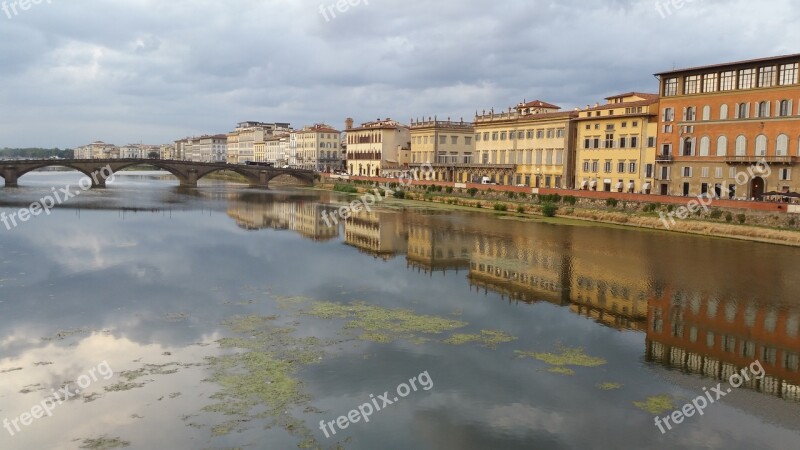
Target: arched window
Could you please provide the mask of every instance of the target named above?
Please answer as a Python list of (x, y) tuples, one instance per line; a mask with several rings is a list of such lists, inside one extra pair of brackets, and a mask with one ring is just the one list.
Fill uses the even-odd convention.
[(700, 143), (699, 156), (709, 156), (710, 148), (710, 138), (707, 136), (703, 136), (701, 139)]
[(711, 118), (711, 108), (709, 105), (705, 105), (703, 109), (702, 116), (702, 120), (705, 121), (709, 121)]
[(789, 140), (788, 135), (782, 134), (777, 137), (776, 156), (788, 156), (788, 150)]
[(727, 120), (728, 118), (728, 106), (727, 104), (723, 104), (720, 108), (720, 120)]
[(747, 144), (747, 139), (745, 136), (741, 135), (737, 137), (735, 150), (736, 156), (746, 156)]
[(728, 146), (727, 137), (725, 136), (721, 136), (718, 138), (716, 155), (719, 156), (726, 156), (727, 154), (727, 144)]
[(737, 108), (738, 108), (737, 112), (738, 112), (737, 118), (744, 119), (748, 118), (749, 103), (740, 103), (742, 104), (738, 104)]
[(755, 156), (766, 156), (768, 139), (765, 135), (759, 135), (756, 140), (756, 151)]
[(791, 101), (787, 100), (783, 100), (780, 102), (779, 113), (780, 117), (785, 117), (791, 115), (792, 103)]
[(763, 101), (758, 104), (758, 117), (761, 118), (769, 117), (769, 102)]

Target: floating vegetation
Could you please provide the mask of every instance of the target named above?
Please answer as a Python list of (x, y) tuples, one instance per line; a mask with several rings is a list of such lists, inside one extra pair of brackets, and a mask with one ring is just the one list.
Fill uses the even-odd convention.
[(299, 305), (307, 303), (313, 300), (313, 299), (307, 297), (299, 296), (279, 296), (275, 298), (276, 305), (281, 309), (284, 310), (290, 309)]
[(672, 397), (668, 395), (661, 395), (647, 398), (645, 402), (632, 402), (636, 407), (655, 415), (661, 414), (667, 411), (671, 411), (675, 409), (674, 403)]
[(441, 342), (453, 345), (461, 345), (471, 343), (478, 343), (485, 347), (495, 349), (497, 345), (510, 342), (517, 340), (517, 338), (502, 331), (488, 330), (483, 330), (478, 334), (465, 334), (457, 333)]
[(622, 388), (623, 385), (618, 383), (608, 382), (603, 382), (605, 383), (600, 383), (596, 385), (599, 389), (607, 391), (616, 390)]
[(266, 420), (268, 429), (277, 425), (298, 438), (303, 448), (319, 448), (311, 431), (306, 428), (304, 422), (292, 416), (288, 411), (301, 410), (309, 406), (309, 398), (297, 376), (297, 372), (304, 366), (318, 362), (323, 356), (322, 348), (324, 344), (317, 338), (298, 338), (291, 335), (295, 329), (280, 327), (275, 324), (276, 317), (245, 316), (234, 318), (223, 323), (228, 328), (237, 333), (245, 334), (247, 338), (226, 338), (219, 341), (220, 348), (245, 351), (222, 356), (206, 358), (212, 375), (206, 381), (217, 383), (222, 389), (211, 397), (216, 403), (207, 406), (202, 410), (221, 414), (231, 417), (224, 422), (213, 426), (211, 430), (215, 436), (223, 436), (235, 431), (242, 431), (246, 423), (255, 420)]
[(515, 351), (519, 358), (530, 358), (537, 359), (546, 363), (551, 366), (548, 371), (554, 373), (574, 375), (574, 371), (566, 366), (591, 367), (595, 367), (607, 364), (607, 360), (600, 358), (592, 357), (586, 354), (582, 348), (572, 348), (559, 346), (560, 353), (546, 353), (519, 351)]
[(185, 313), (169, 313), (164, 316), (164, 321), (175, 323), (185, 321), (189, 318), (189, 315)]
[(0, 374), (4, 374), (23, 370), (23, 368), (19, 367), (15, 368), (13, 368), (0, 371)]
[(119, 392), (128, 391), (139, 388), (144, 387), (145, 383), (121, 382), (105, 387), (104, 390), (107, 392)]
[[(168, 375), (177, 373), (179, 370), (180, 364), (174, 362), (160, 365), (154, 364), (147, 364), (139, 369), (131, 371), (124, 371), (120, 373), (120, 377), (124, 378), (129, 381), (132, 381), (145, 376), (160, 375)], [(173, 366), (179, 366), (171, 369), (167, 368)]]
[(383, 343), (389, 343), (400, 339), (419, 342), (422, 334), (435, 335), (467, 326), (465, 322), (440, 317), (416, 314), (412, 311), (404, 309), (390, 309), (361, 302), (356, 302), (348, 304), (341, 304), (330, 302), (314, 302), (309, 310), (302, 313), (323, 319), (345, 319), (349, 321), (344, 325), (345, 329), (364, 331), (358, 339)]
[(119, 438), (115, 438), (99, 437), (101, 438), (88, 439), (84, 439), (81, 446), (79, 448), (83, 449), (100, 450), (111, 450), (119, 448), (130, 447), (130, 442), (124, 441)]
[(75, 335), (84, 334), (88, 334), (92, 331), (87, 328), (81, 328), (77, 329), (73, 329), (65, 330), (57, 332), (54, 336), (42, 338), (42, 341), (62, 340), (66, 339)]

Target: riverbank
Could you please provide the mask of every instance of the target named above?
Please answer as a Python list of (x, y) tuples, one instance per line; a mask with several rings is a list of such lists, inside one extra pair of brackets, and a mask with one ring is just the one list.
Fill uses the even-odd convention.
[[(648, 203), (608, 199), (602, 200), (579, 198), (567, 195), (541, 195), (512, 192), (500, 192), (491, 190), (461, 189), (431, 185), (415, 185), (406, 189), (397, 189), (395, 199), (385, 205), (399, 204), (450, 209), (463, 209), (483, 211), (521, 219), (534, 218), (557, 222), (564, 220), (588, 222), (603, 224), (726, 238), (800, 247), (800, 220), (794, 215), (778, 214), (768, 211), (750, 211), (720, 207), (699, 208), (686, 219), (680, 219), (676, 217), (681, 207), (674, 204)], [(333, 192), (337, 184), (354, 186), (360, 195), (376, 188), (374, 182), (362, 181), (324, 180), (315, 187)]]

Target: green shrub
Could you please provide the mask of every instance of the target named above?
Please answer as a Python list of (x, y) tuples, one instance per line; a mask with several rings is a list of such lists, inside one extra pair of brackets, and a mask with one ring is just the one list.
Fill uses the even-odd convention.
[(399, 191), (395, 191), (393, 195), (395, 199), (405, 199), (406, 197), (406, 192), (401, 190), (397, 190)]
[(719, 219), (721, 218), (723, 213), (721, 210), (717, 209), (713, 209), (710, 213), (709, 216), (710, 218), (715, 219)]
[(481, 202), (476, 202), (478, 203), (474, 204), (474, 207), (478, 208), (482, 208), (483, 206)]
[(334, 191), (338, 192), (349, 193), (358, 193), (358, 189), (356, 187), (349, 184), (339, 184), (337, 183), (334, 187)]
[(550, 202), (547, 202), (542, 204), (542, 214), (546, 217), (553, 217), (555, 216), (558, 209), (558, 208), (554, 203)]
[(671, 204), (667, 206), (667, 211), (669, 212), (673, 212), (675, 208), (676, 207), (672, 204)]
[(729, 223), (733, 221), (733, 217), (731, 213), (727, 213), (725, 216), (725, 219), (727, 223)]
[(561, 202), (562, 201), (562, 197), (558, 194), (554, 194), (550, 195), (540, 195), (539, 198), (539, 202), (543, 204), (546, 203), (551, 203), (556, 204)]
[(500, 203), (496, 203), (495, 205), (494, 203), (494, 210), (496, 211), (500, 211), (504, 212), (508, 210), (507, 205), (505, 204)]
[(660, 207), (661, 206), (657, 203), (649, 203), (643, 207), (643, 211), (647, 213), (649, 213), (657, 211)]
[(514, 199), (518, 196), (517, 195), (516, 193), (512, 191), (508, 191), (506, 194), (509, 199)]
[(792, 227), (794, 227), (796, 224), (796, 222), (795, 218), (790, 218), (788, 222), (788, 225)]
[(577, 202), (577, 198), (574, 196), (565, 196), (563, 199), (563, 203), (574, 206)]
[(619, 202), (615, 199), (614, 198), (610, 198), (606, 200), (606, 205), (610, 207), (617, 207)]
[(738, 223), (743, 224), (746, 222), (746, 215), (744, 214), (738, 214), (736, 217)]
[(454, 188), (452, 187), (447, 187), (446, 189), (446, 193), (448, 194), (452, 194), (454, 190)]
[[(525, 213), (525, 207), (521, 205), (520, 204), (517, 208), (517, 213), (521, 213), (519, 214)], [(792, 223), (791, 225), (793, 225)]]
[(468, 189), (467, 193), (472, 197), (475, 197), (478, 191), (478, 189), (473, 187), (473, 188)]

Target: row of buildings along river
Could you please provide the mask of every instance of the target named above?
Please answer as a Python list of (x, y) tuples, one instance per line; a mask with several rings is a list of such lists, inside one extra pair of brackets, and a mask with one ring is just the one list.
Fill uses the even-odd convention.
[[(494, 293), (509, 302), (550, 303), (619, 331), (646, 333), (645, 359), (682, 371), (725, 381), (733, 372), (759, 358), (769, 376), (748, 382), (749, 389), (800, 402), (800, 308), (789, 293), (798, 292), (800, 282), (768, 267), (740, 267), (751, 276), (709, 277), (708, 265), (724, 270), (718, 260), (737, 261), (735, 251), (721, 241), (697, 240), (696, 257), (686, 260), (677, 246), (664, 245), (663, 239), (681, 239), (677, 237), (654, 239), (648, 234), (608, 228), (539, 226), (533, 234), (527, 222), (501, 221), (488, 215), (426, 214), (410, 211), (360, 211), (338, 226), (326, 226), (322, 212), (332, 213), (335, 207), (303, 194), (261, 197), (256, 201), (231, 195), (227, 214), (246, 230), (268, 229), (291, 230), (317, 242), (343, 239), (345, 244), (386, 262), (405, 257), (406, 268), (432, 276), (461, 277), (478, 293)], [(663, 264), (681, 260), (686, 264)]]
[[(659, 72), (652, 93), (630, 92), (605, 98), (605, 102), (568, 110), (543, 100), (522, 101), (504, 110), (476, 110), (473, 122), (432, 117), (412, 119), (409, 125), (387, 118), (355, 124), (354, 119), (346, 119), (343, 132), (325, 123), (294, 129), (287, 123), (242, 122), (230, 133), (185, 138), (164, 146), (131, 145), (119, 148), (99, 141), (75, 150), (78, 158), (143, 157), (243, 164), (249, 161), (328, 172), (344, 171), (351, 175), (376, 177), (432, 163), (435, 171), (428, 173), (429, 179), (460, 183), (489, 179), (492, 183), (540, 188), (561, 188), (683, 196), (707, 194), (720, 198), (754, 199), (769, 191), (789, 194), (800, 190), (800, 54)], [(746, 183), (736, 176), (747, 174)], [(759, 163), (759, 170), (752, 173), (752, 167)]]

